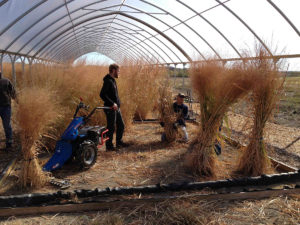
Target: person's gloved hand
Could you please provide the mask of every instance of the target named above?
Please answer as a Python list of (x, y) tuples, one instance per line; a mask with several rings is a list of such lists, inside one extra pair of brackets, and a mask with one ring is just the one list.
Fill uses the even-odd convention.
[(116, 111), (118, 110), (118, 106), (115, 102), (112, 107), (113, 110)]

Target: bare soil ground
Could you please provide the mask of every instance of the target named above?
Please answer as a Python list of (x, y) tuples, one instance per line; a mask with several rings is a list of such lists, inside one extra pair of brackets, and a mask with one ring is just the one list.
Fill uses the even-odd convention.
[[(162, 130), (159, 124), (155, 123), (145, 123), (141, 124), (134, 124), (126, 134), (124, 138), (127, 142), (132, 143), (130, 147), (122, 149), (118, 152), (106, 152), (102, 148), (98, 153), (98, 158), (96, 164), (88, 170), (84, 171), (80, 171), (74, 161), (68, 164), (58, 171), (53, 172), (53, 176), (57, 178), (69, 180), (72, 185), (70, 190), (77, 189), (86, 189), (101, 188), (121, 186), (131, 186), (188, 181), (214, 180), (231, 178), (237, 162), (239, 154), (239, 150), (225, 144), (221, 154), (218, 158), (217, 167), (217, 177), (206, 179), (194, 177), (186, 171), (183, 165), (184, 159), (184, 155), (189, 147), (188, 143), (183, 143), (177, 142), (171, 145), (161, 142), (160, 138)], [(197, 133), (197, 126), (193, 124), (188, 124), (188, 129), (191, 139)], [(33, 192), (48, 192), (58, 190), (54, 186), (48, 185), (40, 189)], [(19, 190), (16, 186), (12, 189), (1, 194), (11, 194), (24, 193), (24, 190)], [(269, 173), (275, 172), (271, 167)], [(0, 153), (2, 155), (7, 153)]]

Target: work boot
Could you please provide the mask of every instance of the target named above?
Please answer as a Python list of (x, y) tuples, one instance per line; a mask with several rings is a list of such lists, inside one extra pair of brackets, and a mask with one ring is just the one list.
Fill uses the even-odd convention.
[(112, 151), (118, 151), (118, 149), (113, 146), (106, 146), (106, 150), (107, 152)]
[(5, 151), (7, 151), (7, 152), (11, 150), (12, 150), (12, 143), (7, 143), (6, 146)]
[(119, 141), (116, 146), (118, 148), (125, 148), (131, 146), (127, 143), (122, 142), (124, 141)]

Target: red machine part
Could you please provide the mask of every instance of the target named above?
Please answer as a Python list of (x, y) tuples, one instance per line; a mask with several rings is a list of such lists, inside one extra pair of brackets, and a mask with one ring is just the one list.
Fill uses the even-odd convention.
[(101, 144), (100, 144), (96, 147), (101, 148), (108, 139), (109, 141), (109, 138), (108, 137), (104, 137), (104, 135), (110, 130), (107, 129), (101, 133)]

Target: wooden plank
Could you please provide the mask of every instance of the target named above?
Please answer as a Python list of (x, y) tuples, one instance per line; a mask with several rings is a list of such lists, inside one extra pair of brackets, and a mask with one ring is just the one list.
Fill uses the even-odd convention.
[(6, 179), (14, 168), (16, 164), (17, 160), (16, 158), (12, 160), (7, 164), (7, 165), (3, 171), (1, 172), (0, 177), (0, 187), (4, 184)]
[(291, 166), (277, 160), (269, 156), (268, 157), (275, 168), (277, 168), (284, 172), (294, 172), (298, 170), (297, 168)]
[(18, 216), (25, 215), (38, 215), (48, 213), (69, 213), (73, 212), (94, 211), (106, 210), (110, 209), (134, 207), (139, 206), (143, 204), (154, 204), (158, 202), (169, 200), (170, 201), (178, 199), (186, 199), (191, 198), (199, 200), (237, 200), (254, 199), (258, 199), (281, 196), (291, 195), (296, 194), (300, 194), (300, 188), (293, 189), (271, 190), (262, 191), (246, 192), (237, 193), (221, 194), (196, 194), (173, 196), (159, 196), (150, 198), (134, 199), (119, 200), (109, 201), (103, 201), (84, 203), (79, 203), (60, 205), (56, 205), (33, 207), (4, 208), (0, 209), (0, 217)]
[[(278, 169), (284, 172), (295, 172), (299, 169), (296, 168), (279, 161), (269, 156), (268, 156), (273, 166)], [(237, 148), (246, 147), (246, 146), (238, 142), (238, 141), (226, 136), (227, 135), (222, 135), (222, 136), (227, 143), (232, 146)]]

